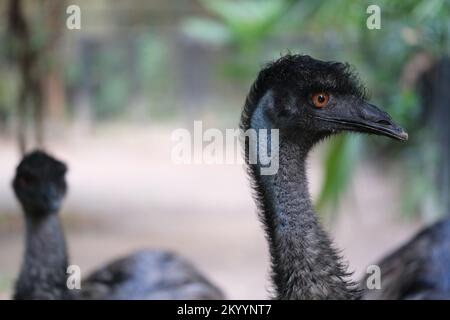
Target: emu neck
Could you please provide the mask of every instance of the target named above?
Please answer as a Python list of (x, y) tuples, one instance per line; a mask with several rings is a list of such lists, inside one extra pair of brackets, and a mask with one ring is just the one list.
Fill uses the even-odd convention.
[(58, 215), (55, 212), (50, 214), (43, 215), (39, 218), (33, 218), (29, 215), (26, 215), (26, 227), (25, 250), (21, 271), (16, 288), (15, 299), (67, 299), (69, 295), (66, 283), (66, 272), (68, 265), (68, 261), (64, 236)]
[[(356, 298), (357, 294), (353, 289), (353, 284), (347, 281), (348, 275), (346, 270), (327, 235), (319, 223), (311, 202), (306, 175), (305, 164), (308, 152), (313, 145), (312, 141), (301, 137), (310, 137), (310, 133), (302, 132), (297, 132), (295, 138), (280, 134), (279, 159), (279, 171), (274, 175), (260, 175), (259, 165), (255, 165), (252, 170), (256, 184), (256, 188), (260, 203), (261, 213), (261, 218), (266, 228), (272, 260), (272, 275), (277, 299), (349, 299)], [(258, 121), (254, 128), (269, 127)]]

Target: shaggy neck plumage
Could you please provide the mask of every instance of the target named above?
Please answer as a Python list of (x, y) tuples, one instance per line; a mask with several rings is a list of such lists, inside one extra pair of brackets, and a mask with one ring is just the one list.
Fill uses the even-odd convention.
[(38, 218), (34, 215), (26, 215), (26, 228), (25, 251), (21, 271), (16, 287), (15, 299), (66, 299), (70, 296), (66, 284), (66, 272), (68, 264), (65, 241), (63, 232), (58, 215), (54, 213), (42, 215)]
[[(305, 170), (305, 164), (308, 152), (318, 138), (314, 139), (311, 132), (296, 132), (294, 136), (280, 130), (279, 163), (279, 171), (274, 175), (260, 175), (260, 165), (250, 165), (250, 174), (253, 180), (261, 219), (266, 229), (272, 261), (272, 276), (277, 299), (350, 299), (358, 297), (358, 293), (353, 289), (354, 285), (348, 281), (349, 275), (346, 270), (327, 235), (320, 225), (318, 221), (311, 202)], [(252, 116), (248, 118), (247, 128), (241, 124), (244, 129), (272, 129), (271, 121), (264, 116), (262, 109), (255, 108)]]

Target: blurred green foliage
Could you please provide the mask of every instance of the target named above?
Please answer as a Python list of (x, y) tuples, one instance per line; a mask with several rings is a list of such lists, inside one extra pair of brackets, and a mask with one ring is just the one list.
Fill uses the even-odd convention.
[(151, 113), (152, 116), (159, 117), (170, 114), (170, 110), (174, 108), (173, 100), (170, 100), (174, 89), (173, 73), (169, 63), (169, 47), (159, 34), (146, 29), (135, 34), (132, 39), (130, 44), (119, 39), (97, 45), (87, 50), (86, 55), (65, 66), (65, 82), (70, 91), (78, 90), (83, 87), (90, 92), (93, 114), (97, 120), (108, 120), (112, 118), (122, 117), (133, 114), (132, 100), (137, 96), (143, 99), (148, 110), (144, 110), (144, 115)]
[(91, 72), (95, 80), (94, 85), (94, 89), (96, 93), (94, 103), (96, 107), (95, 112), (98, 119), (104, 119), (114, 115), (124, 110), (123, 106), (127, 104), (131, 93), (129, 81), (123, 81), (127, 78), (123, 76), (127, 71), (127, 65), (123, 62), (127, 60), (126, 53), (126, 48), (122, 48), (113, 47), (96, 53), (93, 57)]
[(340, 190), (348, 187), (355, 162), (361, 154), (361, 136), (353, 136), (349, 137), (341, 135), (333, 138), (333, 143), (330, 143), (327, 152), (328, 153), (324, 163), (326, 174), (332, 173), (332, 177), (326, 177), (322, 189), (321, 193), (316, 205), (319, 211), (328, 205), (334, 207), (339, 204), (339, 198), (341, 194)]
[(148, 102), (149, 110), (153, 117), (163, 118), (174, 114), (176, 105), (174, 97), (176, 96), (175, 76), (169, 59), (170, 55), (170, 45), (159, 35), (153, 32), (149, 31), (141, 34), (137, 40), (137, 51), (136, 55), (137, 65), (137, 78), (139, 82), (139, 89), (144, 95), (144, 99)]
[(2, 67), (0, 70), (1, 75), (9, 80), (7, 81), (0, 81), (0, 129), (7, 124), (8, 120), (13, 112), (13, 107), (15, 103), (15, 99), (17, 87), (18, 87), (17, 83), (18, 81), (16, 72), (12, 72), (8, 68)]
[[(389, 111), (398, 122), (419, 137), (426, 135), (421, 127), (420, 99), (414, 90), (403, 85), (402, 78), (406, 64), (418, 53), (425, 52), (435, 59), (447, 55), (450, 51), (450, 2), (446, 0), (381, 1), (315, 1), (311, 0), (295, 1), (281, 0), (267, 1), (199, 0), (212, 17), (189, 17), (181, 27), (189, 36), (216, 46), (227, 46), (232, 49), (231, 61), (224, 62), (230, 76), (249, 85), (260, 66), (260, 62), (276, 58), (287, 49), (302, 53), (311, 54), (319, 58), (352, 62), (356, 66), (370, 89), (375, 102)], [(369, 146), (359, 138), (344, 136), (335, 138), (328, 145), (324, 162), (325, 176), (317, 206), (324, 213), (332, 211), (324, 209), (336, 207), (342, 194), (346, 189), (363, 150), (375, 145), (383, 150), (382, 154), (386, 157), (394, 153), (407, 165), (406, 179), (413, 180), (406, 184), (404, 200), (404, 213), (409, 215), (418, 213), (421, 199), (428, 199), (427, 195), (434, 194), (431, 179), (433, 173), (425, 168), (432, 168), (436, 154), (435, 150), (419, 151), (422, 145), (428, 142), (413, 138), (407, 146), (390, 143), (383, 139), (374, 140)], [(366, 26), (367, 6), (377, 4), (381, 9), (381, 30), (369, 30)]]
[(201, 17), (191, 17), (186, 19), (182, 24), (183, 31), (189, 36), (194, 38), (199, 41), (218, 46), (229, 46), (235, 49), (232, 53), (230, 61), (224, 64), (224, 69), (227, 74), (237, 79), (248, 80), (255, 72), (258, 68), (260, 59), (271, 59), (273, 52), (269, 52), (265, 51), (265, 43), (270, 36), (274, 34), (276, 25), (288, 11), (295, 1), (280, 0), (266, 1), (256, 1), (252, 0), (236, 1), (219, 0), (215, 1), (201, 0), (200, 3), (217, 18)]
[[(345, 61), (354, 64), (370, 91), (374, 103), (388, 110), (391, 115), (411, 133), (409, 144), (397, 144), (385, 139), (371, 139), (347, 136), (335, 138), (327, 146), (324, 158), (325, 177), (317, 203), (318, 208), (324, 213), (337, 206), (342, 195), (348, 187), (353, 173), (362, 155), (378, 150), (386, 158), (394, 156), (405, 164), (404, 213), (410, 215), (422, 211), (421, 192), (434, 197), (432, 178), (436, 173), (433, 169), (440, 148), (427, 142), (433, 139), (427, 129), (422, 127), (420, 98), (414, 89), (403, 84), (406, 65), (420, 53), (425, 53), (435, 60), (450, 53), (450, 0), (427, 0), (393, 1), (384, 0), (366, 1), (339, 0), (333, 1), (298, 0), (197, 0), (196, 4), (202, 9), (191, 15), (180, 15), (173, 6), (171, 15), (157, 14), (145, 8), (155, 8), (147, 2), (142, 2), (142, 15), (147, 20), (144, 28), (135, 28), (133, 10), (121, 10), (109, 15), (109, 2), (96, 2), (94, 11), (107, 13), (100, 17), (90, 16), (93, 22), (111, 23), (102, 31), (88, 28), (70, 41), (80, 43), (95, 43), (93, 47), (83, 54), (79, 52), (64, 57), (70, 62), (64, 64), (65, 85), (70, 95), (85, 90), (89, 92), (94, 116), (99, 120), (120, 117), (138, 112), (132, 102), (137, 96), (144, 101), (145, 112), (158, 117), (173, 115), (177, 105), (176, 98), (179, 93), (177, 55), (179, 49), (172, 30), (161, 28), (153, 21), (165, 21), (166, 25), (174, 23), (183, 36), (207, 47), (220, 50), (221, 69), (228, 83), (237, 84), (237, 88), (248, 88), (263, 63), (278, 57), (289, 51), (312, 55), (320, 59)], [(6, 52), (10, 43), (5, 37), (6, 30), (0, 21), (0, 68), (3, 78), (0, 82), (0, 120), (11, 116), (18, 84), (16, 71), (9, 67)], [(366, 27), (367, 7), (374, 4), (381, 8), (381, 30), (370, 30)], [(45, 40), (45, 32), (37, 28), (33, 40), (38, 48)], [(128, 28), (112, 28), (123, 21), (128, 21)], [(36, 21), (46, 16), (41, 12)], [(195, 7), (188, 1), (187, 6)]]

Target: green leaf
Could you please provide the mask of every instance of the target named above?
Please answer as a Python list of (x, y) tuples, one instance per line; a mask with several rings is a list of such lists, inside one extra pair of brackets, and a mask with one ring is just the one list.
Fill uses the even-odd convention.
[[(361, 145), (359, 136), (348, 136), (342, 135), (340, 136), (334, 137), (330, 140), (325, 160), (325, 164), (324, 168), (325, 172), (322, 187), (316, 206), (318, 210), (327, 209), (338, 205), (340, 197), (347, 189), (350, 180), (352, 176), (353, 170), (358, 160)], [(326, 210), (327, 213), (332, 210)]]
[(227, 44), (231, 41), (232, 36), (228, 28), (222, 23), (211, 19), (203, 18), (188, 18), (183, 21), (181, 25), (182, 32), (186, 35), (200, 42), (210, 45), (218, 46), (222, 46)]
[(243, 1), (207, 0), (203, 0), (202, 3), (208, 11), (215, 15), (228, 27), (236, 42), (244, 42), (248, 41), (253, 42), (263, 37), (273, 29), (272, 26), (286, 10), (288, 2), (281, 0), (263, 1), (247, 0)]

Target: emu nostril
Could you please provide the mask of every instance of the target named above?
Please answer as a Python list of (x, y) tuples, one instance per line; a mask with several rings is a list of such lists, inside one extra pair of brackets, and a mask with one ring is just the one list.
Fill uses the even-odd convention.
[(377, 120), (376, 123), (383, 125), (390, 125), (392, 124), (388, 121), (384, 119), (379, 119), (381, 120)]

